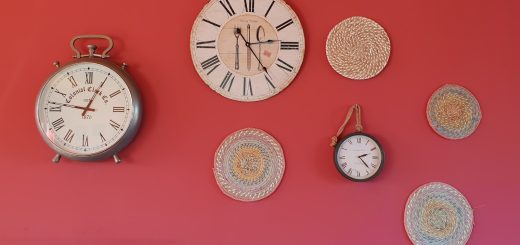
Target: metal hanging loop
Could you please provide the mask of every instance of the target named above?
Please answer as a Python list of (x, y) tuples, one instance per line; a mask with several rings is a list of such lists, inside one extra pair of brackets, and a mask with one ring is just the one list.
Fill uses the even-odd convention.
[[(75, 52), (74, 58), (91, 57), (95, 57), (106, 58), (110, 57), (108, 54), (113, 47), (113, 40), (109, 36), (103, 35), (80, 35), (72, 38), (71, 42), (70, 40), (70, 45), (71, 49)], [(95, 52), (97, 48), (95, 45), (88, 45), (89, 50), (89, 54), (84, 54), (82, 55), (79, 50), (75, 47), (75, 42), (80, 39), (104, 39), (109, 43), (108, 47), (104, 50), (102, 54), (96, 54)]]

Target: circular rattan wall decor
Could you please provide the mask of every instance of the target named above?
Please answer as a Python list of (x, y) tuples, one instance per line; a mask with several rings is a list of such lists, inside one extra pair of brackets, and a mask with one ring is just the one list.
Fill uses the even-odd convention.
[(410, 196), (406, 204), (404, 221), (406, 230), (411, 241), (415, 244), (454, 244), (465, 244), (468, 240), (471, 234), (473, 227), (473, 211), (466, 198), (457, 190), (448, 184), (434, 182), (422, 186), (415, 190)]
[(279, 143), (272, 136), (261, 130), (257, 129), (247, 128), (236, 132), (227, 137), (215, 153), (214, 172), (217, 183), (222, 191), (227, 195), (233, 199), (247, 202), (260, 200), (267, 197), (273, 193), (280, 183), (284, 173), (285, 167), (285, 161), (283, 151)]
[(383, 28), (373, 20), (363, 17), (356, 16), (344, 20), (335, 26), (329, 34), (326, 46), (326, 51), (328, 60), (334, 70), (343, 76), (351, 79), (360, 80), (373, 78), (383, 70), (387, 64), (390, 56), (391, 49), (389, 37)]
[(427, 107), (427, 115), (429, 123), (436, 133), (448, 139), (462, 139), (468, 137), (475, 131), (479, 124), (482, 116), (479, 104), (477, 100), (470, 91), (458, 85), (452, 84), (448, 84), (435, 91), (429, 100)]

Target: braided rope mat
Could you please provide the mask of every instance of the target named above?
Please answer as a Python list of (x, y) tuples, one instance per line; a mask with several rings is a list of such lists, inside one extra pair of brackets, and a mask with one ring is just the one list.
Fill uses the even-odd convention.
[(360, 80), (369, 79), (375, 77), (384, 69), (388, 62), (391, 51), (390, 40), (384, 29), (376, 22), (368, 18), (356, 16), (357, 17), (351, 17), (341, 22), (334, 27), (329, 34), (326, 46), (326, 52), (328, 60), (334, 70), (343, 76), (351, 79)]
[(411, 241), (415, 244), (419, 245), (426, 244), (447, 244), (452, 245), (466, 244), (471, 234), (473, 227), (473, 211), (467, 200), (461, 193), (451, 186), (447, 184), (437, 182), (433, 182), (422, 186), (415, 190), (410, 196), (406, 205), (404, 218), (405, 228)]
[(273, 193), (280, 183), (284, 173), (285, 167), (285, 161), (283, 151), (280, 145), (272, 136), (261, 130), (257, 129), (247, 128), (236, 132), (227, 137), (217, 150), (215, 155), (214, 168), (214, 173), (217, 183), (222, 191), (227, 195), (233, 199), (247, 202), (260, 200), (267, 197)]
[(427, 115), (429, 123), (436, 133), (445, 138), (454, 140), (458, 139), (462, 139), (467, 137), (474, 133), (480, 122), (482, 116), (480, 107), (477, 100), (470, 91), (458, 85), (452, 84), (447, 84), (434, 92), (428, 102), (427, 111)]

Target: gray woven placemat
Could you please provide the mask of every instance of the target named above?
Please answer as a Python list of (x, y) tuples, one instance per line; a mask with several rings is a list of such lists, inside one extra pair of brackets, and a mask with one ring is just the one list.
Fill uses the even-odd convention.
[(406, 204), (404, 220), (405, 224), (405, 228), (411, 241), (415, 244), (421, 245), (426, 244), (449, 244), (457, 245), (466, 243), (470, 237), (473, 227), (473, 211), (468, 201), (458, 190), (447, 184), (437, 182), (433, 182), (422, 186), (415, 190), (410, 196)]

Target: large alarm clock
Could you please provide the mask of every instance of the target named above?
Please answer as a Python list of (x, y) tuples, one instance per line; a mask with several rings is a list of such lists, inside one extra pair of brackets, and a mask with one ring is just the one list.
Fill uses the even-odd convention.
[[(47, 79), (37, 98), (36, 111), (37, 126), (46, 143), (58, 154), (52, 160), (57, 163), (62, 156), (75, 160), (84, 161), (94, 161), (104, 159), (112, 156), (118, 164), (121, 160), (117, 154), (130, 143), (137, 133), (140, 124), (142, 112), (140, 94), (133, 80), (126, 71), (126, 63), (120, 66), (107, 60), (109, 53), (113, 46), (113, 42), (110, 37), (102, 35), (84, 35), (75, 37), (69, 43), (75, 54), (74, 61), (60, 67), (59, 61), (54, 63), (59, 69)], [(88, 45), (89, 54), (82, 54), (75, 46), (75, 42), (80, 39), (104, 39), (108, 42), (108, 46), (102, 54), (96, 54), (96, 45)]]
[(223, 96), (233, 100), (249, 102), (262, 100), (272, 97), (286, 88), (293, 80), (299, 71), (303, 61), (305, 49), (305, 41), (303, 29), (295, 12), (282, 0), (211, 0), (202, 10), (194, 23), (191, 35), (191, 51), (193, 62), (197, 71), (206, 84), (215, 91)]

